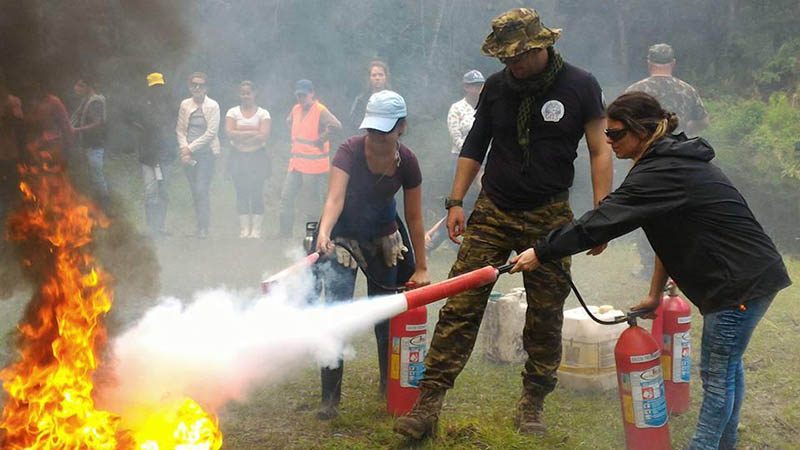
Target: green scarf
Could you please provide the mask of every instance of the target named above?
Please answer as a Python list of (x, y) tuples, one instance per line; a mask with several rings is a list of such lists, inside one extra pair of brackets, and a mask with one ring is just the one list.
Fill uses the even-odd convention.
[(532, 154), (530, 146), (530, 126), (533, 115), (533, 106), (538, 98), (544, 95), (554, 84), (557, 76), (563, 67), (563, 60), (559, 52), (555, 51), (552, 46), (547, 48), (548, 56), (548, 62), (544, 71), (531, 78), (522, 80), (516, 79), (507, 67), (503, 72), (503, 78), (510, 88), (523, 97), (518, 109), (517, 120), (518, 141), (524, 153), (523, 170), (532, 163)]

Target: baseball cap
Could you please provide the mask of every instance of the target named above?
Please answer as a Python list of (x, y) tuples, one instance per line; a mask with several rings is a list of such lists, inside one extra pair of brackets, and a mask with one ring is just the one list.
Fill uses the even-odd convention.
[(396, 92), (388, 90), (384, 90), (371, 95), (367, 103), (365, 116), (359, 128), (364, 129), (374, 129), (383, 132), (388, 132), (392, 130), (399, 120), (407, 116), (407, 110), (405, 100)]
[(483, 74), (477, 70), (471, 70), (463, 75), (463, 83), (468, 84), (472, 84), (485, 83), (485, 79)]
[(669, 45), (665, 43), (660, 43), (654, 45), (649, 48), (648, 53), (648, 60), (653, 63), (660, 64), (666, 64), (671, 63), (675, 59), (674, 54), (673, 48)]
[(153, 72), (153, 73), (148, 74), (146, 78), (148, 87), (151, 87), (155, 85), (164, 85), (165, 83), (164, 79), (163, 74), (157, 72)]
[(300, 79), (302, 80), (297, 81), (295, 88), (295, 95), (303, 95), (308, 94), (314, 92), (313, 84), (310, 80), (304, 79)]

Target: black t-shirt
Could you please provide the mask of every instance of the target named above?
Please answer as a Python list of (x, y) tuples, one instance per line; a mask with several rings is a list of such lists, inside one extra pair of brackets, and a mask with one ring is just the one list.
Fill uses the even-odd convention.
[(474, 124), (462, 148), (460, 156), (470, 158), (482, 163), (490, 143), (492, 147), (486, 162), (484, 175), (482, 180), (484, 189), (491, 200), (501, 209), (516, 210), (532, 209), (542, 204), (546, 199), (571, 187), (574, 174), (573, 162), (577, 155), (577, 147), (584, 134), (584, 127), (587, 122), (602, 117), (605, 110), (601, 88), (593, 75), (566, 62), (551, 89), (534, 103), (531, 131), (532, 164), (523, 171), (523, 151), (518, 142), (517, 125), (517, 111), (522, 99), (503, 79), (502, 72), (494, 73), (486, 82), (477, 107)]

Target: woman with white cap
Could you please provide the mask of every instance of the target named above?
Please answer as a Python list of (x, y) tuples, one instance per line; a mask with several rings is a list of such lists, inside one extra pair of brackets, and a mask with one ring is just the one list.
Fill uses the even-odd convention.
[[(392, 91), (385, 90), (372, 95), (367, 104), (365, 117), (359, 128), (366, 130), (366, 134), (351, 137), (340, 146), (333, 160), (327, 196), (321, 216), (316, 250), (335, 254), (337, 260), (330, 262), (331, 271), (325, 271), (326, 295), (328, 301), (348, 300), (352, 298), (355, 284), (356, 270), (359, 265), (369, 274), (368, 291), (369, 296), (391, 293), (386, 287), (401, 285), (407, 281), (419, 285), (429, 284), (424, 246), (424, 234), (421, 204), (421, 173), (417, 159), (411, 150), (399, 142), (399, 138), (406, 130), (407, 109), (403, 97)], [(317, 416), (321, 419), (329, 419), (336, 416), (341, 393), (342, 366), (340, 360), (339, 368), (322, 368), (322, 408)], [(380, 390), (385, 393), (387, 376), (388, 320), (375, 325), (380, 373)], [(405, 231), (396, 211), (395, 195), (402, 187), (405, 215), (410, 232), (410, 241), (402, 239)], [(350, 253), (336, 242), (346, 244), (355, 255)]]

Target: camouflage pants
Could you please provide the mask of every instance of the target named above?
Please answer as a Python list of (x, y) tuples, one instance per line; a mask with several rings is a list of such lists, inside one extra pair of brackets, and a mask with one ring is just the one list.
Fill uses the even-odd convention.
[[(506, 262), (512, 250), (521, 252), (529, 248), (551, 230), (570, 221), (573, 217), (568, 200), (554, 202), (532, 210), (516, 211), (499, 210), (482, 191), (469, 218), (457, 259), (450, 272), (451, 277), (489, 265), (498, 266)], [(523, 344), (528, 356), (523, 373), (523, 384), (527, 390), (549, 393), (556, 385), (556, 372), (561, 360), (561, 334), (564, 302), (569, 293), (569, 282), (549, 264), (523, 274), (528, 306), (523, 334)], [(425, 362), (426, 369), (420, 386), (431, 389), (450, 389), (469, 358), (474, 346), (492, 285), (451, 296), (442, 308)], [(565, 271), (569, 271), (570, 257), (557, 262)]]

